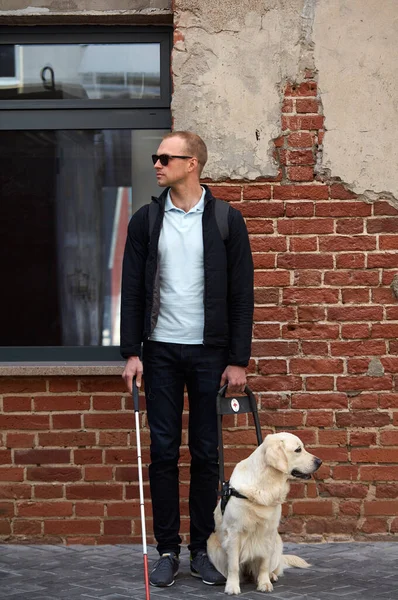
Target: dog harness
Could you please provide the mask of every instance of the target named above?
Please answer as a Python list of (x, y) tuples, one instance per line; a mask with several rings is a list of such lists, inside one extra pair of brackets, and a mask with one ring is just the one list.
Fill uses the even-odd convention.
[(247, 499), (247, 497), (243, 495), (230, 485), (228, 481), (222, 483), (222, 485), (220, 506), (222, 514), (223, 515), (227, 504), (232, 495), (233, 497), (244, 499)]

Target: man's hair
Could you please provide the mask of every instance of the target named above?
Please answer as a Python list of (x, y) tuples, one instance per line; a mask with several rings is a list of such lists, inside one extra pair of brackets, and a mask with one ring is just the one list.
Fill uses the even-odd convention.
[(174, 131), (167, 134), (162, 139), (166, 139), (174, 137), (178, 137), (184, 140), (186, 148), (188, 154), (196, 157), (198, 161), (199, 165), (199, 173), (200, 175), (207, 161), (208, 156), (206, 144), (200, 136), (194, 133), (187, 131)]

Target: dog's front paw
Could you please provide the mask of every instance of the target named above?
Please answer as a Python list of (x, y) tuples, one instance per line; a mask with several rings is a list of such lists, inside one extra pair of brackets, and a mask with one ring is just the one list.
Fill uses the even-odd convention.
[(270, 580), (267, 581), (262, 582), (258, 582), (257, 589), (258, 591), (265, 592), (272, 592), (273, 590), (273, 586)]
[(237, 595), (241, 593), (241, 591), (239, 583), (227, 581), (224, 592), (229, 595)]
[(272, 582), (276, 582), (278, 581), (278, 577), (276, 573), (274, 572), (272, 572), (270, 578)]

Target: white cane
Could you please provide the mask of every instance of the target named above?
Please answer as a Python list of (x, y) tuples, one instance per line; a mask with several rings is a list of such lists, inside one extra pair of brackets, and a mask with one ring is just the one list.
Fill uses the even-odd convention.
[(144, 572), (146, 600), (150, 600), (150, 593), (147, 550), (146, 534), (145, 515), (144, 498), (143, 487), (142, 466), (141, 451), (140, 432), (139, 411), (139, 394), (137, 384), (134, 376), (133, 381), (133, 399), (135, 415), (136, 437), (137, 448), (138, 470), (139, 484), (140, 506), (143, 552)]

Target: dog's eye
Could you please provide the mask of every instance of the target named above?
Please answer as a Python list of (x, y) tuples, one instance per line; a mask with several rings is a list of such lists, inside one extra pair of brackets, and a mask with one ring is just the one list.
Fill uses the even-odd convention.
[(302, 450), (302, 448), (300, 447), (296, 448), (295, 451), (296, 453), (300, 453)]

